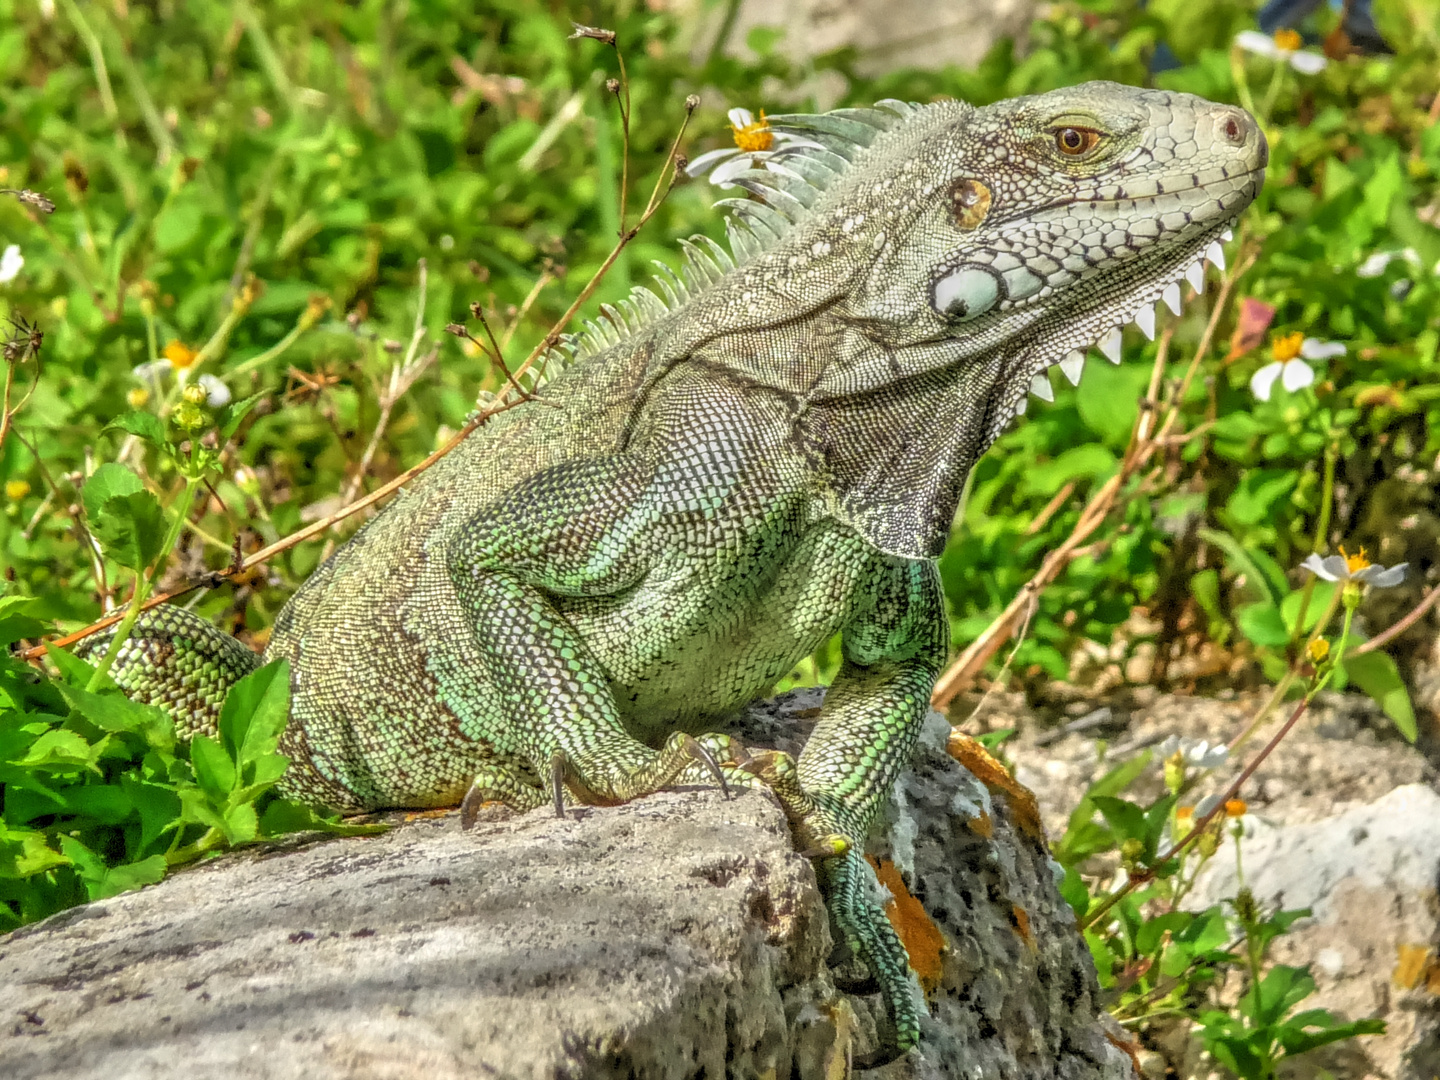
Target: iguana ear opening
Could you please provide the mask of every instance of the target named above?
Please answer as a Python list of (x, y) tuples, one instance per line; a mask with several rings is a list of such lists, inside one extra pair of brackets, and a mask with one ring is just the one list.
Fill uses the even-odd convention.
[(955, 224), (962, 230), (970, 231), (978, 227), (988, 215), (992, 200), (991, 190), (986, 184), (974, 178), (965, 178), (956, 182), (951, 193)]

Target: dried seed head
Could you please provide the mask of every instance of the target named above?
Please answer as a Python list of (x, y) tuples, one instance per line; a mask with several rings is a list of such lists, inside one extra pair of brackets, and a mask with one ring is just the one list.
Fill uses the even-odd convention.
[(616, 32), (606, 29), (587, 26), (572, 22), (573, 31), (569, 38), (573, 39), (587, 38), (599, 41), (605, 44), (613, 46), (616, 40)]
[(47, 214), (55, 213), (56, 206), (53, 201), (41, 193), (28, 189), (0, 189), (0, 193), (10, 194), (23, 204), (32, 206)]

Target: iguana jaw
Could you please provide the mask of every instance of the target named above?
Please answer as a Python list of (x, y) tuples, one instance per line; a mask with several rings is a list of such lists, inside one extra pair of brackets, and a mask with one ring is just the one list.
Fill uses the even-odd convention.
[[(1223, 272), (1226, 264), (1222, 244), (1233, 239), (1233, 220), (1207, 230), (1195, 243), (1170, 254), (1152, 275), (1139, 279), (1138, 287), (1094, 316), (1079, 319), (1063, 333), (1050, 333), (1042, 345), (1017, 353), (1001, 378), (1010, 391), (1004, 397), (1009, 410), (1002, 419), (1025, 414), (1030, 393), (1046, 402), (1055, 400), (1049, 371), (1056, 368), (1073, 385), (1079, 385), (1089, 347), (1095, 347), (1110, 363), (1119, 364), (1122, 357), (1122, 330), (1132, 324), (1149, 340), (1154, 340), (1161, 305), (1177, 317), (1182, 311), (1187, 286), (1192, 297), (1204, 292), (1207, 266), (1212, 265)], [(1067, 343), (1077, 337), (1080, 342), (1066, 349), (1056, 342)]]

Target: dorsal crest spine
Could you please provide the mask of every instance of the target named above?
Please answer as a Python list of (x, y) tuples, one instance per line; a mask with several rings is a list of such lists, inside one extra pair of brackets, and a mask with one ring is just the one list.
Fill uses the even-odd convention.
[(648, 325), (674, 311), (735, 268), (756, 260), (806, 219), (819, 196), (844, 174), (881, 133), (908, 122), (925, 107), (887, 98), (871, 108), (845, 108), (821, 114), (785, 114), (767, 117), (771, 130), (793, 136), (774, 149), (751, 154), (752, 168), (729, 177), (729, 184), (749, 193), (750, 198), (726, 198), (715, 203), (730, 210), (726, 223), (729, 250), (703, 234), (680, 241), (683, 267), (679, 273), (657, 260), (656, 287), (637, 285), (625, 299), (601, 306), (600, 317), (586, 321), (579, 332), (565, 335), (537, 370), (544, 373), (537, 383), (551, 380), (572, 361), (614, 347)]

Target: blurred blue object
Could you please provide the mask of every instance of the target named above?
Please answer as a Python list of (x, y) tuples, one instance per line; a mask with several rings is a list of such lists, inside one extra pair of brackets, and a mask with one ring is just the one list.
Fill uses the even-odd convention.
[[(1371, 10), (1372, 0), (1329, 0), (1330, 8), (1342, 12), (1342, 27), (1353, 49), (1363, 53), (1393, 53), (1393, 49), (1385, 42), (1374, 22)], [(1258, 26), (1264, 32), (1273, 34), (1278, 29), (1296, 27), (1321, 4), (1323, 0), (1269, 0), (1257, 15)]]

